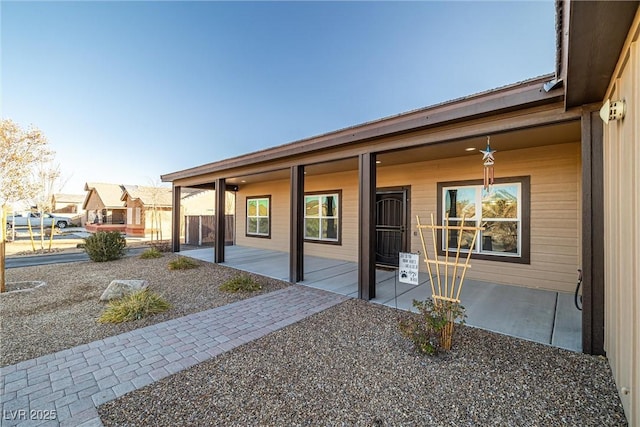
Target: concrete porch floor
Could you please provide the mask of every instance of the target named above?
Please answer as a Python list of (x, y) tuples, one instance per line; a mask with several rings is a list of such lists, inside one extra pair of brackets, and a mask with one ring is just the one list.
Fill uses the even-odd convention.
[[(574, 307), (573, 294), (552, 291), (489, 283), (466, 279), (461, 294), (461, 301), (466, 310), (467, 325), (578, 352), (582, 350), (581, 339), (581, 312)], [(356, 263), (304, 255), (304, 280), (298, 284), (322, 289), (357, 298), (358, 290), (358, 275)], [(289, 277), (289, 253), (238, 246), (226, 246), (225, 251), (225, 265), (233, 268), (287, 281)], [(423, 300), (432, 295), (427, 273), (420, 273), (418, 286), (400, 283), (395, 270), (391, 271), (378, 269), (376, 273), (376, 297), (371, 302), (401, 309), (415, 311), (412, 305), (414, 299)], [(214, 248), (208, 247), (182, 251), (182, 255), (213, 263)]]

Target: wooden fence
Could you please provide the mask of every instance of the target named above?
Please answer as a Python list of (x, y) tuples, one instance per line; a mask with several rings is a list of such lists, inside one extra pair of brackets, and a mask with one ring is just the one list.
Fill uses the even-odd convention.
[[(185, 215), (185, 244), (200, 246), (211, 246), (215, 244), (215, 225), (216, 223), (214, 215)], [(234, 245), (234, 215), (225, 215), (225, 245)]]

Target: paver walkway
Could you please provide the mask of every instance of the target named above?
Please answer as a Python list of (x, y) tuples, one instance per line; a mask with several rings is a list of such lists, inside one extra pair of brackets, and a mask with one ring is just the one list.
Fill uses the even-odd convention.
[(295, 285), (277, 291), (139, 329), (115, 336), (0, 368), (0, 385), (2, 408), (2, 426), (60, 425), (65, 426), (103, 426), (96, 410), (97, 406), (211, 358), (345, 301), (347, 297), (321, 290)]

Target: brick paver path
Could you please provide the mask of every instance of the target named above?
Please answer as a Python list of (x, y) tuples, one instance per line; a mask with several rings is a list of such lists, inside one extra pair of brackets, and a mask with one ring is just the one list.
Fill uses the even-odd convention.
[(2, 426), (33, 426), (37, 425), (68, 426), (103, 426), (96, 410), (97, 406), (185, 369), (340, 303), (348, 297), (294, 284), (287, 288), (205, 311), (135, 330), (126, 333), (0, 368), (0, 385), (2, 408)]

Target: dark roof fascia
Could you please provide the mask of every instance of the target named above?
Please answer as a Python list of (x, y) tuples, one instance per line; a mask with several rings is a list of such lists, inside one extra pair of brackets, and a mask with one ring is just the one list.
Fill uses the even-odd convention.
[(335, 148), (349, 144), (366, 142), (375, 139), (413, 132), (483, 117), (559, 102), (564, 95), (563, 89), (556, 89), (548, 92), (543, 89), (544, 84), (555, 77), (554, 73), (543, 76), (512, 85), (429, 107), (389, 117), (287, 144), (167, 174), (161, 176), (162, 181), (169, 182), (210, 173), (214, 173), (243, 166), (269, 162), (297, 155)]
[(569, 19), (564, 24), (563, 32), (568, 33), (565, 73), (565, 86), (566, 90), (565, 105), (566, 109), (596, 102), (601, 102), (604, 97), (631, 25), (640, 5), (640, 1), (571, 1), (567, 4), (565, 0), (564, 7), (569, 7)]

